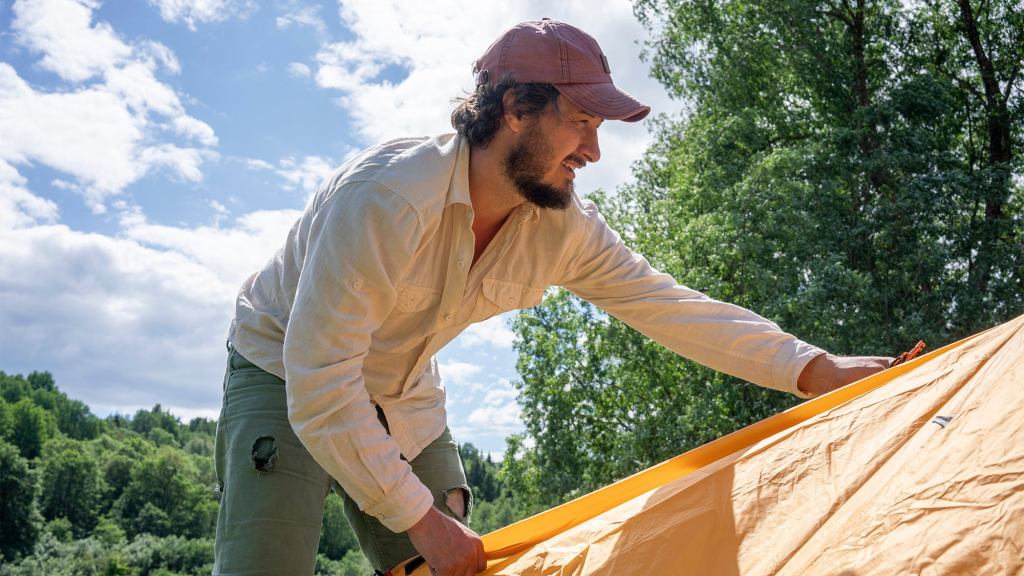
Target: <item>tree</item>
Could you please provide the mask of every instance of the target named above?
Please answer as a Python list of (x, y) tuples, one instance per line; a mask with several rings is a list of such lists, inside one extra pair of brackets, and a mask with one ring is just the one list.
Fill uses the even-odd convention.
[(136, 432), (143, 435), (147, 435), (154, 430), (161, 430), (172, 436), (177, 440), (180, 435), (182, 426), (178, 418), (166, 410), (163, 410), (160, 404), (156, 404), (151, 411), (143, 410), (137, 411), (131, 422), (131, 428)]
[[(956, 88), (962, 139), (959, 146), (967, 181), (973, 193), (964, 197), (964, 206), (971, 216), (964, 234), (958, 238), (959, 250), (969, 254), (964, 274), (966, 289), (984, 296), (980, 299), (965, 299), (957, 311), (958, 316), (978, 318), (981, 327), (1014, 311), (1005, 304), (1017, 300), (1022, 289), (1020, 270), (1024, 261), (1024, 243), (1020, 231), (1020, 177), (1022, 164), (1018, 153), (1024, 137), (1024, 105), (1021, 101), (1024, 61), (1024, 5), (1014, 0), (999, 0), (974, 4), (965, 0), (944, 3), (930, 0), (918, 5), (919, 32), (935, 40), (921, 45), (918, 58), (930, 72)], [(1017, 268), (1016, 276), (1004, 274), (1008, 264)]]
[(10, 428), (7, 439), (18, 447), (24, 457), (30, 460), (38, 457), (45, 442), (57, 433), (57, 429), (53, 416), (48, 412), (38, 406), (29, 398), (23, 398), (11, 407)]
[(43, 451), (41, 466), (41, 510), (44, 517), (49, 520), (64, 518), (69, 521), (75, 537), (84, 537), (90, 533), (98, 521), (97, 515), (104, 489), (96, 459), (83, 442), (69, 439), (57, 439), (48, 442)]
[(0, 492), (3, 496), (0, 500), (0, 558), (6, 561), (13, 561), (24, 555), (30, 554), (37, 538), (42, 520), (36, 506), (36, 493), (35, 474), (30, 468), (26, 459), (20, 455), (18, 448), (0, 439)]
[(202, 537), (211, 533), (216, 512), (216, 505), (211, 491), (193, 482), (197, 473), (192, 463), (184, 453), (177, 449), (163, 446), (154, 454), (137, 463), (131, 470), (129, 481), (115, 506), (123, 527), (132, 535), (147, 533), (157, 536), (177, 535), (192, 538)]
[(489, 455), (485, 457), (472, 443), (459, 444), (458, 449), (469, 485), (476, 500), (489, 501), (496, 499), (499, 495), (499, 487), (496, 476), (498, 468)]
[(344, 504), (342, 499), (338, 494), (331, 492), (326, 499), (322, 531), (318, 551), (321, 554), (332, 560), (342, 560), (349, 550), (360, 551), (356, 538), (349, 525), (344, 512)]

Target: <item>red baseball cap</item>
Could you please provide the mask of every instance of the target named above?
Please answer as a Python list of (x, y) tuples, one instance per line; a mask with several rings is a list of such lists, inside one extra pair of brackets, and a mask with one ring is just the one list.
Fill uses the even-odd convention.
[(500, 80), (509, 74), (518, 83), (544, 83), (553, 85), (559, 92), (587, 111), (604, 119), (636, 122), (647, 116), (651, 109), (613, 84), (607, 60), (595, 39), (581, 30), (568, 24), (545, 18), (541, 20), (521, 23), (502, 34), (475, 63), (474, 68), (478, 85)]

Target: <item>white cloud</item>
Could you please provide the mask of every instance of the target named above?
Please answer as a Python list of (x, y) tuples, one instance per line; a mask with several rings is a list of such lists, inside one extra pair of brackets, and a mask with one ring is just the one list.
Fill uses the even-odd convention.
[[(133, 46), (124, 42), (107, 23), (92, 23), (92, 12), (98, 4), (84, 0), (21, 0), (13, 6), (12, 30), (16, 42), (41, 56), (39, 65), (72, 84), (69, 88), (41, 91), (29, 85), (10, 64), (0, 62), (0, 133), (5, 134), (0, 144), (0, 159), (12, 165), (40, 163), (73, 177), (86, 202), (97, 212), (105, 211), (105, 201), (155, 168), (166, 168), (187, 181), (201, 180), (203, 163), (217, 156), (209, 149), (218, 142), (212, 127), (188, 115), (175, 91), (155, 78), (159, 68), (175, 74), (181, 69), (171, 50), (156, 42), (143, 41)], [(159, 138), (162, 126), (200, 146)]]
[[(595, 9), (593, 3), (579, 0), (554, 4), (537, 1), (498, 4), (474, 2), (470, 0), (439, 0), (428, 10), (418, 11), (415, 18), (408, 18), (409, 6), (399, 0), (344, 0), (339, 10), (342, 23), (354, 34), (353, 40), (324, 44), (317, 55), (316, 79), (319, 86), (340, 92), (339, 102), (350, 114), (355, 127), (367, 144), (400, 136), (430, 134), (452, 130), (448, 120), (453, 98), (472, 88), (472, 63), (501, 32), (521, 21), (545, 15), (577, 25), (597, 38), (608, 58), (616, 83), (653, 107), (655, 113), (679, 110), (660, 85), (648, 77), (648, 66), (639, 61), (640, 42), (646, 34), (633, 15), (630, 2), (622, 0)], [(630, 179), (630, 166), (650, 144), (650, 137), (642, 127), (621, 122), (607, 122), (601, 131), (603, 159), (579, 173), (577, 189), (585, 193), (600, 187), (610, 191)], [(398, 80), (386, 76), (389, 67), (402, 70)]]
[(179, 74), (181, 70), (180, 64), (175, 55), (168, 47), (158, 42), (147, 40), (142, 40), (137, 47), (138, 54), (161, 66), (163, 69), (172, 74)]
[(9, 164), (0, 159), (0, 231), (16, 229), (38, 224), (50, 224), (56, 221), (59, 213), (57, 205), (51, 201), (32, 194), (25, 186), (26, 180)]
[(201, 167), (205, 159), (213, 159), (217, 157), (216, 153), (193, 148), (185, 148), (166, 143), (155, 146), (148, 147), (140, 151), (138, 158), (148, 169), (163, 167), (171, 169), (173, 173), (189, 181), (197, 182), (202, 179)]
[(265, 161), (260, 159), (250, 158), (244, 158), (243, 161), (247, 168), (254, 170), (273, 170), (273, 165)]
[(152, 224), (139, 211), (130, 209), (124, 212), (121, 219), (122, 236), (150, 248), (171, 251), (182, 255), (201, 266), (221, 281), (233, 287), (232, 295), (245, 277), (259, 269), (283, 244), (288, 230), (301, 214), (298, 210), (257, 211), (246, 214), (236, 219), (233, 227), (203, 226), (189, 228)]
[(471, 325), (456, 338), (455, 345), (463, 347), (472, 347), (484, 345), (502, 349), (512, 348), (516, 336), (508, 326), (508, 323), (515, 314), (514, 312), (490, 318), (482, 322)]
[(146, 404), (170, 396), (210, 404), (218, 396), (216, 361), (223, 353), (223, 338), (231, 312), (230, 299), (235, 288), (181, 253), (146, 248), (130, 240), (76, 232), (60, 224), (0, 232), (0, 294), (4, 302), (0, 315), (3, 362), (11, 371), (42, 369), (53, 371), (64, 391), (87, 402), (103, 404)]
[(172, 122), (175, 131), (182, 135), (198, 141), (205, 146), (213, 147), (217, 145), (218, 141), (217, 137), (211, 127), (205, 123), (189, 116), (178, 116)]
[(107, 23), (91, 24), (92, 12), (97, 6), (96, 2), (88, 0), (18, 0), (12, 7), (14, 18), (11, 26), (16, 41), (34, 51), (44, 53), (39, 65), (69, 81), (81, 82), (105, 71), (111, 63), (127, 59), (133, 50), (118, 38)]
[(308, 27), (321, 34), (326, 31), (326, 27), (325, 23), (320, 15), (320, 5), (296, 5), (280, 16), (276, 17), (276, 24), (278, 28), (283, 29), (293, 26), (304, 27)]
[(482, 369), (481, 366), (465, 362), (453, 360), (445, 363), (439, 364), (441, 375), (444, 381), (455, 384), (464, 384), (468, 382), (470, 378), (480, 373)]
[(196, 24), (219, 22), (233, 17), (240, 18), (245, 18), (256, 9), (256, 4), (248, 0), (150, 0), (150, 4), (158, 7), (161, 16), (164, 21), (173, 23), (184, 22), (192, 31), (196, 30)]
[(292, 190), (299, 189), (311, 195), (320, 184), (335, 170), (338, 165), (326, 158), (318, 156), (306, 156), (300, 160), (292, 155), (281, 160), (274, 172), (285, 180), (285, 188)]
[(116, 237), (75, 231), (55, 222), (56, 207), (19, 187), (20, 177), (0, 164), (0, 258), (0, 357), (6, 371), (25, 372), (38, 369), (52, 371), (63, 391), (105, 413), (133, 406), (174, 405), (176, 415), (209, 415), (218, 404), (224, 357), (224, 341), (238, 286), (280, 246), (298, 211), (257, 211), (233, 220), (228, 228), (215, 225), (187, 228), (149, 224), (139, 210), (120, 202), (122, 232)]
[(500, 378), (497, 384), (487, 390), (483, 402), (484, 405), (493, 407), (506, 405), (511, 401), (515, 401), (518, 396), (518, 393), (507, 378)]
[(486, 406), (475, 409), (470, 414), (467, 421), (471, 424), (495, 430), (511, 432), (521, 430), (523, 426), (521, 418), (521, 407), (514, 401), (498, 406)]
[(308, 65), (298, 62), (293, 62), (289, 64), (288, 69), (289, 73), (293, 76), (303, 78), (311, 76), (311, 70)]
[[(453, 379), (445, 373), (445, 365), (441, 364), (442, 374), (446, 379), (455, 380), (453, 386), (449, 386), (450, 411), (453, 415), (453, 430), (459, 437), (490, 442), (494, 439), (501, 439), (508, 434), (522, 431), (521, 409), (517, 400), (518, 394), (508, 378), (501, 377), (485, 385), (478, 384), (466, 385), (465, 381), (468, 377)], [(471, 376), (479, 375), (479, 368), (474, 366)], [(463, 408), (470, 407), (468, 415), (463, 416)], [(454, 360), (451, 364), (464, 364)]]

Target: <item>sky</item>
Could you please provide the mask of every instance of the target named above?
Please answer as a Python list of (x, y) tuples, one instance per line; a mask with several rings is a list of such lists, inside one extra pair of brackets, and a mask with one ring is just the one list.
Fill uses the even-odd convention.
[[(0, 0), (0, 370), (10, 374), (49, 370), (64, 393), (87, 403), (96, 415), (127, 414), (159, 404), (184, 419), (218, 416), (226, 355), (225, 338), (239, 285), (272, 255), (322, 179), (358, 150), (393, 137), (448, 133), (453, 98), (472, 89), (472, 63), (500, 33), (520, 21), (549, 17), (574, 24), (594, 35), (606, 53), (615, 82), (662, 114), (678, 111), (639, 56), (648, 33), (636, 22), (628, 0), (543, 2), (344, 0), (340, 2), (220, 0)], [(471, 327), (437, 356), (448, 393), (449, 422), (456, 439), (500, 455), (506, 435), (523, 430), (514, 386), (516, 357), (508, 317), (498, 317)], [(646, 125), (607, 122), (601, 129), (602, 160), (578, 173), (577, 191), (613, 190), (630, 180), (630, 167), (652, 141)]]

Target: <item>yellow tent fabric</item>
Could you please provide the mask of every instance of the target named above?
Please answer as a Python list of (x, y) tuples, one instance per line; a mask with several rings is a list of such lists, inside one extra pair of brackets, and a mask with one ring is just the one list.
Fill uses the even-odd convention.
[[(943, 348), (772, 417), (578, 499), (482, 537), (490, 560), (486, 575), (813, 574), (1024, 574), (1024, 316)], [(412, 574), (430, 574), (423, 566)]]

